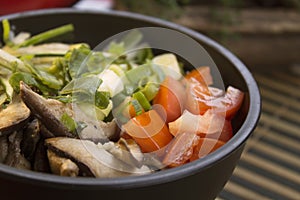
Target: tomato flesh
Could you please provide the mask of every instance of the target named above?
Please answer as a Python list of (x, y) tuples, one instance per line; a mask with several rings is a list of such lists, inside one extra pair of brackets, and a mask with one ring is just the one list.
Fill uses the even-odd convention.
[(199, 139), (197, 146), (194, 148), (193, 153), (190, 159), (190, 161), (193, 161), (203, 157), (216, 150), (225, 144), (225, 142), (219, 140), (208, 138), (203, 138)]
[[(215, 133), (208, 134), (200, 133), (199, 135), (204, 138), (209, 138), (219, 140), (225, 142), (229, 141), (232, 138), (233, 134), (232, 125), (230, 120), (225, 120), (224, 123), (222, 130)], [(218, 125), (221, 126), (221, 124)]]
[(244, 93), (238, 89), (231, 86), (229, 86), (226, 91), (225, 97), (219, 99), (218, 97), (214, 103), (217, 106), (213, 106), (217, 109), (215, 110), (218, 111), (222, 112), (222, 108), (225, 107), (226, 113), (226, 118), (228, 119), (232, 119), (240, 108), (242, 104), (244, 97)]
[(200, 83), (204, 85), (211, 85), (213, 83), (213, 79), (211, 75), (210, 68), (211, 67), (204, 66), (203, 67), (199, 67), (195, 69), (192, 70), (185, 75), (185, 79), (189, 81), (191, 80), (195, 80)]
[[(240, 108), (242, 104), (244, 96), (244, 93), (237, 89), (231, 86), (227, 88), (225, 95), (221, 96), (215, 96), (215, 93), (206, 91), (208, 90), (201, 84), (190, 84), (190, 87), (188, 88), (186, 108), (191, 112), (195, 114), (204, 114), (207, 110), (211, 109), (215, 112), (220, 113), (225, 113), (227, 119), (232, 119), (236, 113)], [(219, 89), (214, 89), (217, 90)], [(220, 92), (215, 92), (218, 93)]]
[(165, 123), (157, 113), (154, 109), (144, 113), (135, 117), (134, 117), (125, 124), (124, 123), (123, 128), (126, 132), (129, 135), (135, 140), (140, 147), (143, 152), (151, 152), (156, 151), (162, 148), (167, 145), (171, 141), (173, 137), (172, 136), (169, 132), (168, 128)]
[(189, 133), (185, 132), (180, 134), (173, 140), (168, 149), (167, 152), (166, 156), (164, 157), (163, 164), (164, 164), (170, 167), (176, 167), (184, 164), (188, 162), (191, 158), (193, 154), (194, 148), (198, 145), (200, 138), (199, 136), (193, 133)]
[(167, 123), (176, 119), (181, 115), (184, 108), (184, 104), (185, 91), (183, 86), (182, 83), (176, 80), (171, 77), (167, 77), (163, 82), (160, 87), (158, 93), (153, 100), (153, 105), (157, 104), (161, 106), (154, 106), (154, 110), (156, 108), (161, 108), (164, 110), (158, 109), (157, 110), (157, 111), (166, 122)]
[(200, 114), (200, 115), (204, 114), (207, 110), (211, 108), (211, 107), (208, 102), (212, 99), (207, 86), (200, 83), (194, 82), (189, 82), (189, 83), (186, 90), (187, 94), (186, 109), (190, 111), (191, 113), (196, 114)]

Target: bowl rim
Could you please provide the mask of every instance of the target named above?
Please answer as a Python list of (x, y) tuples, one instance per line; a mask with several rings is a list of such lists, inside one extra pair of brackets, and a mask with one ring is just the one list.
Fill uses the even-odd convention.
[(93, 15), (101, 17), (102, 15), (125, 18), (146, 22), (172, 29), (177, 30), (200, 41), (211, 48), (224, 57), (237, 69), (243, 78), (248, 89), (250, 101), (249, 102), (249, 110), (244, 122), (240, 128), (233, 137), (221, 148), (199, 160), (189, 163), (179, 167), (153, 173), (148, 175), (113, 178), (92, 178), (78, 177), (74, 178), (68, 177), (62, 177), (54, 175), (31, 171), (13, 168), (0, 163), (0, 177), (12, 180), (16, 180), (30, 184), (36, 184), (58, 188), (70, 188), (75, 189), (80, 187), (88, 190), (99, 189), (124, 189), (137, 188), (156, 185), (178, 180), (182, 178), (190, 176), (200, 172), (218, 162), (228, 156), (244, 144), (255, 128), (259, 120), (261, 108), (261, 99), (259, 90), (256, 82), (249, 70), (236, 56), (223, 46), (210, 38), (200, 33), (178, 24), (153, 17), (140, 14), (123, 11), (108, 10), (98, 11), (81, 9), (67, 8), (57, 8), (53, 9), (46, 9), (22, 12), (8, 15), (0, 16), (0, 21), (7, 19), (11, 20), (26, 17), (32, 17), (42, 15), (79, 14), (86, 15)]

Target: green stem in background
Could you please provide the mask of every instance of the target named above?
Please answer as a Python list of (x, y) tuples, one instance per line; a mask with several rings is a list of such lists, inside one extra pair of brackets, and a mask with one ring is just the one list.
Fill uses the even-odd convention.
[(10, 36), (9, 38), (10, 32), (10, 25), (8, 20), (6, 19), (5, 18), (2, 22), (3, 30), (3, 40), (5, 44), (8, 44), (10, 41)]
[(67, 34), (65, 33), (71, 32), (74, 30), (74, 26), (72, 24), (68, 24), (57, 28), (52, 29), (36, 35), (26, 40), (18, 46), (20, 47), (24, 47), (37, 44), (48, 40), (52, 38), (56, 37), (60, 35)]

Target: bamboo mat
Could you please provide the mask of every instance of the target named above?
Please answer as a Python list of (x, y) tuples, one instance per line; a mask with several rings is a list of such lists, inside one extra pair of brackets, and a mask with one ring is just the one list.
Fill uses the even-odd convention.
[(291, 72), (276, 71), (268, 72), (254, 74), (260, 88), (262, 99), (262, 114), (258, 126), (247, 143), (240, 161), (231, 178), (217, 199), (220, 200), (245, 200), (249, 199), (258, 200), (272, 199), (281, 200), (300, 200), (300, 89), (300, 74), (296, 75)]

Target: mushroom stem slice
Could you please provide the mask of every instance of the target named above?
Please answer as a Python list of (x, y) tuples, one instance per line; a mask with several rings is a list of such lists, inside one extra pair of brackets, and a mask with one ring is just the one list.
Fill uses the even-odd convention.
[(52, 171), (52, 173), (63, 176), (67, 176), (74, 177), (78, 176), (79, 172), (79, 169), (77, 165), (69, 159), (61, 157), (57, 155), (53, 151), (49, 150), (47, 150), (47, 153), (51, 171)]

